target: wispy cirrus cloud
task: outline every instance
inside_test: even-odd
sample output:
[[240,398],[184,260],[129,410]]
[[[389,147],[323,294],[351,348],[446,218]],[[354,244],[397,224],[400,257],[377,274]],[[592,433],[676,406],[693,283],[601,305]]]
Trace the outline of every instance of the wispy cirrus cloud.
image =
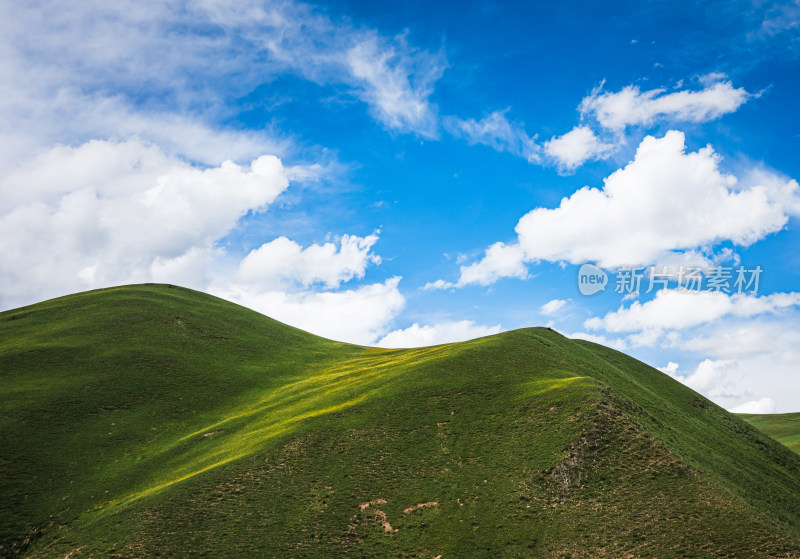
[[3,59],[0,65],[0,113],[15,135],[2,134],[0,146],[13,148],[9,162],[40,146],[59,142],[72,144],[93,139],[128,139],[132,134],[204,164],[217,164],[226,159],[241,161],[266,153],[282,155],[292,146],[287,135],[268,129],[243,131],[222,124],[232,114],[229,102],[288,72],[316,83],[344,86],[344,92],[365,103],[371,115],[387,129],[433,137],[438,133],[437,108],[428,100],[447,63],[443,53],[414,48],[404,35],[389,37],[319,11],[302,2],[274,1],[217,2],[212,0],[188,4],[177,1],[143,5],[125,0],[114,3],[42,0],[35,3],[5,3],[0,9],[0,30],[3,36]]
[[269,60],[283,71],[291,71],[319,84],[340,84],[350,87],[352,94],[367,104],[372,115],[387,128],[401,132],[416,133],[429,138],[438,135],[437,108],[429,101],[434,85],[447,67],[447,61],[443,51],[430,52],[410,46],[406,34],[389,37],[382,35],[375,30],[358,27],[344,18],[335,19],[301,2],[279,1],[270,2],[250,1],[231,3],[208,0],[201,7],[209,19],[240,39],[244,39],[259,51],[269,53]]
[[525,158],[530,162],[540,162],[541,147],[536,143],[536,136],[531,137],[527,134],[522,123],[511,123],[506,116],[509,109],[500,111],[495,111],[478,120],[472,119],[463,119],[453,116],[444,117],[444,125],[447,131],[454,136],[463,138],[471,145],[485,145],[499,152],[507,152]]

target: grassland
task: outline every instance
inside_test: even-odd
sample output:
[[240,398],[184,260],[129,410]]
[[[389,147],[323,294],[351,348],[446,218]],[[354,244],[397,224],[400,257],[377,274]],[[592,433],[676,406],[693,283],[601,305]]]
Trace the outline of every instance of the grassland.
[[783,444],[795,452],[800,454],[800,413],[789,413],[785,414],[737,414],[743,419],[755,427]]
[[518,330],[468,342],[408,350],[366,348],[324,340],[214,297],[173,286],[143,285],[83,293],[0,314],[0,556],[68,557],[339,557],[800,557],[800,456],[662,373],[618,352],[540,328]]

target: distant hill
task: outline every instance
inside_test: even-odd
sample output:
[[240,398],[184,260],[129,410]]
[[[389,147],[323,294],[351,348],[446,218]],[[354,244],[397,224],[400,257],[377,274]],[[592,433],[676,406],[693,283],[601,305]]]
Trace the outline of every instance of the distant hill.
[[80,293],[0,314],[0,556],[51,557],[565,557],[800,557],[800,456],[661,372],[617,351],[540,328],[524,329],[461,343],[407,350],[366,348],[325,340],[212,296],[173,286],[139,285]]
[[785,414],[736,414],[740,417],[755,427],[783,444],[795,452],[800,454],[800,413],[789,413]]

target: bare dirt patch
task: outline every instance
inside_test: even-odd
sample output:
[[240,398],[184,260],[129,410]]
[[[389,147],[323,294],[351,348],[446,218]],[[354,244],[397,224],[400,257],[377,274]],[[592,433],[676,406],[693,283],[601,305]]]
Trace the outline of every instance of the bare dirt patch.
[[[397,530],[392,527],[388,521],[388,518],[384,511],[373,507],[374,514],[377,518],[387,533],[396,532]],[[372,505],[385,504],[386,500],[379,498],[359,505],[360,511],[364,511],[371,507]]]
[[407,514],[415,510],[426,507],[438,506],[438,501],[429,501],[427,502],[421,503],[407,507],[402,511]]

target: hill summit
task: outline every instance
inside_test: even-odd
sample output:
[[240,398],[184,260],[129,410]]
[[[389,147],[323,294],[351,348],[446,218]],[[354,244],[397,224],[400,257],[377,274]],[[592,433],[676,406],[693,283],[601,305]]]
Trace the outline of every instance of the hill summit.
[[414,349],[390,350],[356,346],[322,339],[215,297],[175,286],[136,285],[76,294],[0,314],[0,557],[150,557],[154,556],[265,557],[800,557],[800,457],[746,423],[664,374],[622,353],[542,328],[522,329],[466,342]]

